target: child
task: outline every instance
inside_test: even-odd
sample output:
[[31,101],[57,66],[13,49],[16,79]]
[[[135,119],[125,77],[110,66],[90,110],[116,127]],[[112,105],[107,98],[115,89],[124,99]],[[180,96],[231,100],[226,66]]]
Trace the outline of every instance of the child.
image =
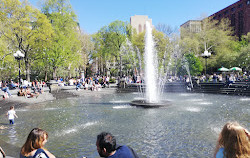
[[14,124],[14,117],[18,118],[18,115],[17,117],[16,113],[14,109],[14,106],[11,106],[10,109],[6,114],[7,117],[8,115],[9,122],[10,124]]

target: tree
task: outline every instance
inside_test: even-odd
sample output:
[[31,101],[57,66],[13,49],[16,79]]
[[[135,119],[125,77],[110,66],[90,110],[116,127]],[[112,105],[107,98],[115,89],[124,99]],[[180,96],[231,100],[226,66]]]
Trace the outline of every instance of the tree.
[[93,51],[94,53],[94,44],[92,40],[92,37],[89,35],[83,32],[79,32],[78,37],[80,41],[81,48],[79,52],[81,57],[81,60],[78,60],[78,64],[82,69],[84,71],[87,76],[88,74],[87,69],[89,69],[89,63],[91,59],[91,55]]
[[77,18],[68,0],[46,0],[43,6],[42,11],[48,18],[51,21],[53,29],[55,33],[54,34],[53,39],[50,45],[46,50],[46,57],[48,61],[48,64],[52,67],[53,71],[53,78],[56,78],[59,68],[63,71],[65,69],[69,70],[71,66],[74,68],[78,67],[78,59],[80,59],[80,54],[79,52],[81,48],[80,45],[80,41],[78,38],[78,34],[79,28],[78,24],[76,20]]
[[155,30],[159,30],[157,31],[164,33],[165,35],[170,37],[172,34],[177,32],[177,28],[174,28],[169,25],[160,23],[158,23],[155,28],[157,29]]
[[180,75],[184,75],[188,74],[188,71],[190,71],[190,75],[194,76],[198,75],[202,72],[203,68],[202,64],[199,58],[194,55],[196,54],[192,53],[187,53],[189,54],[184,54],[183,58],[182,60],[178,60],[177,66],[178,72],[177,74]]
[[[165,72],[166,74],[166,68],[170,59],[170,54],[172,53],[172,49],[170,49],[170,42],[169,37],[164,34],[164,33],[154,29],[152,32],[155,44],[155,50],[157,54],[159,68],[163,74],[161,74],[162,76]],[[140,53],[136,56],[137,60],[137,66],[139,66],[139,55],[141,59],[142,62],[144,58],[145,46],[145,39],[144,41],[145,36],[145,32],[142,32],[138,34],[133,34],[132,38],[132,42],[134,46],[134,47],[138,49]]]
[[216,20],[212,20],[211,18],[207,18],[202,21],[202,28],[200,32],[198,33],[191,33],[186,30],[185,29],[181,31],[182,33],[182,39],[180,44],[184,53],[193,53],[197,56],[201,56],[202,53],[206,50],[212,53],[212,54],[208,61],[208,67],[213,67],[215,72],[217,67],[226,66],[230,63],[231,57],[236,55],[235,54],[235,53],[231,48],[232,41],[234,41],[234,37],[232,35],[232,28],[230,27],[230,23],[228,19],[222,19],[220,22]]
[[250,33],[246,34],[248,35],[243,35],[241,39],[243,39],[237,43],[238,45],[236,46],[236,50],[234,51],[238,52],[235,58],[234,63],[232,63],[232,66],[238,66],[244,68],[246,70],[250,70],[250,52],[249,54],[250,50]]
[[49,41],[52,34],[52,29],[50,24],[48,20],[45,15],[38,10],[31,7],[26,0],[21,2],[18,0],[0,0],[0,20],[2,24],[1,34],[7,39],[12,46],[7,46],[11,53],[19,50],[25,54],[24,61],[25,59],[26,75],[26,79],[30,82],[30,70],[32,62],[36,60],[44,46],[45,46],[51,41]]
[[169,37],[167,36],[162,32],[156,31],[158,30],[153,30],[153,34],[155,45],[156,50],[157,52],[158,60],[158,64],[160,69],[163,68],[164,72],[163,70],[164,74],[166,71],[167,63],[169,62],[171,51],[170,47],[169,49],[170,44]]
[[[107,71],[107,66],[112,61],[121,63],[119,68],[117,69],[120,69],[120,75],[122,75],[121,73],[122,63],[121,65],[122,59],[121,48],[124,43],[126,40],[131,38],[131,26],[125,22],[116,20],[118,21],[111,22],[108,26],[105,26],[98,31],[98,33],[93,36],[93,39],[95,43],[95,53],[94,57],[100,61],[97,63],[103,63],[100,65],[104,65],[103,69],[105,68]],[[101,71],[104,72],[104,70]]]

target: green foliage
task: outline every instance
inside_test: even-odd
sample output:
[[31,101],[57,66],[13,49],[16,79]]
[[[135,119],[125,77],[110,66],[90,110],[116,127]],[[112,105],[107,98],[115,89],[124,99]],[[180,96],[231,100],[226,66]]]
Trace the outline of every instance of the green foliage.
[[121,63],[120,59],[120,55],[122,60],[123,54],[121,53],[121,49],[124,44],[126,41],[126,39],[130,39],[131,37],[131,26],[125,22],[117,20],[111,23],[107,26],[102,27],[94,36],[93,34],[93,40],[95,44],[95,50],[93,53],[92,57],[99,63],[103,63],[104,66],[102,71],[100,69],[101,73],[105,74],[105,72],[104,71],[109,69],[110,67],[109,68],[110,63],[117,62]]
[[30,81],[30,69],[32,64],[35,60],[39,59],[39,54],[42,51],[43,47],[47,45],[50,41],[51,36],[53,32],[50,23],[44,14],[43,14],[38,10],[33,8],[29,5],[27,1],[11,0],[1,0],[0,7],[0,16],[1,26],[2,26],[0,31],[9,45],[6,47],[10,53],[14,53],[18,50],[25,54],[25,59],[26,79]]
[[203,68],[202,64],[198,57],[195,56],[194,53],[189,53],[191,54],[186,54],[185,53],[184,58],[187,60],[190,72],[190,73],[192,76],[197,75],[198,75],[202,72]]
[[[155,44],[155,52],[156,50],[158,60],[159,68],[163,67],[165,71],[170,58],[171,49],[172,51],[170,44],[169,37],[167,36],[162,32],[160,32],[154,29],[152,32]],[[138,34],[133,34],[132,41],[133,44],[135,48],[138,48],[140,53],[142,63],[144,63],[143,61],[145,49],[145,43],[144,39],[145,35],[145,32],[142,32]],[[138,67],[138,56],[135,56],[137,64]]]
[[116,79],[114,78],[110,78],[109,82],[111,83],[115,83],[116,81]]
[[58,68],[63,67],[77,67],[79,63],[79,59],[81,59],[81,54],[77,53],[81,50],[80,44],[80,40],[78,38],[78,25],[76,21],[75,22],[76,17],[68,0],[47,0],[44,4],[43,9],[42,9],[44,14],[47,15],[48,19],[52,22],[52,26],[55,33],[53,37],[53,39],[49,47],[48,46],[46,50],[45,57],[43,58],[47,59],[47,66],[45,67],[52,67],[53,71],[53,78],[57,77],[56,73],[57,73]]
[[155,47],[157,54],[159,67],[166,67],[168,62],[170,62],[165,60],[168,58],[168,60],[171,52],[169,51],[172,50],[168,47],[166,46],[170,46],[170,44],[169,37],[167,36],[162,32],[156,31],[158,30],[153,30],[153,38],[154,36]]
[[[233,32],[231,27],[230,26],[230,21],[227,19],[222,19],[219,23],[217,20],[213,20],[209,18],[207,18],[202,21],[202,29],[200,32],[196,33],[191,33],[184,29],[184,31],[182,28],[182,39],[180,44],[184,53],[188,53],[192,52],[196,54],[194,55],[200,56],[206,50],[212,53],[211,57],[207,60],[208,66],[208,68],[211,67],[215,68],[223,66],[229,66],[233,63],[232,61],[236,62],[235,61],[237,55],[237,51],[235,51],[236,46],[235,39],[232,35]],[[202,64],[205,65],[205,63]]]
[[250,70],[250,33],[246,34],[248,35],[243,35],[241,39],[243,39],[237,43],[237,48],[236,46],[237,50],[236,51],[237,53],[234,61],[236,62],[232,63],[232,66],[237,66],[242,68],[246,70]]
[[[189,74],[187,73],[188,69],[187,71],[187,66],[188,66],[189,71],[191,76],[200,75],[203,69],[202,63],[201,62],[199,58],[194,55],[196,54],[192,53],[187,53],[189,54],[184,54],[183,60],[181,60],[179,59],[177,63],[177,69],[178,75],[185,75]],[[186,63],[187,65],[186,67]]]

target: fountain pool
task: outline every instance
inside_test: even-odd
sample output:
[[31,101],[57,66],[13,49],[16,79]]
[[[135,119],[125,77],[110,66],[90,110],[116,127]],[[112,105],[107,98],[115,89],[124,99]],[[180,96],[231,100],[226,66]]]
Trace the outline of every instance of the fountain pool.
[[[96,135],[103,131],[108,131],[115,135],[119,144],[126,144],[134,148],[140,157],[165,158],[187,158],[196,157],[211,158],[218,134],[223,126],[228,121],[237,121],[249,129],[250,125],[249,119],[250,117],[250,97],[189,93],[171,93],[163,94],[163,98],[171,101],[173,105],[165,108],[149,109],[138,108],[129,105],[130,101],[140,97],[140,93],[116,93],[114,94],[103,94],[58,100],[25,107],[20,109],[15,109],[19,117],[15,122],[16,124],[0,131],[0,139],[19,147],[21,147],[31,129],[35,127],[39,127],[46,130],[49,134],[49,140],[45,147],[58,157],[65,158],[75,158],[85,156],[92,158],[99,157],[95,147]],[[7,120],[1,119],[2,124],[7,122]]]

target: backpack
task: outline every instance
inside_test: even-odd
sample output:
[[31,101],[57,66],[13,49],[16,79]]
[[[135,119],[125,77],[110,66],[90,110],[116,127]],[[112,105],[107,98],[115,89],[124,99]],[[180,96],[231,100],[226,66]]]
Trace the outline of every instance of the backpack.
[[49,157],[45,152],[43,149],[39,148],[39,150],[38,148],[36,152],[32,158],[49,158]]

